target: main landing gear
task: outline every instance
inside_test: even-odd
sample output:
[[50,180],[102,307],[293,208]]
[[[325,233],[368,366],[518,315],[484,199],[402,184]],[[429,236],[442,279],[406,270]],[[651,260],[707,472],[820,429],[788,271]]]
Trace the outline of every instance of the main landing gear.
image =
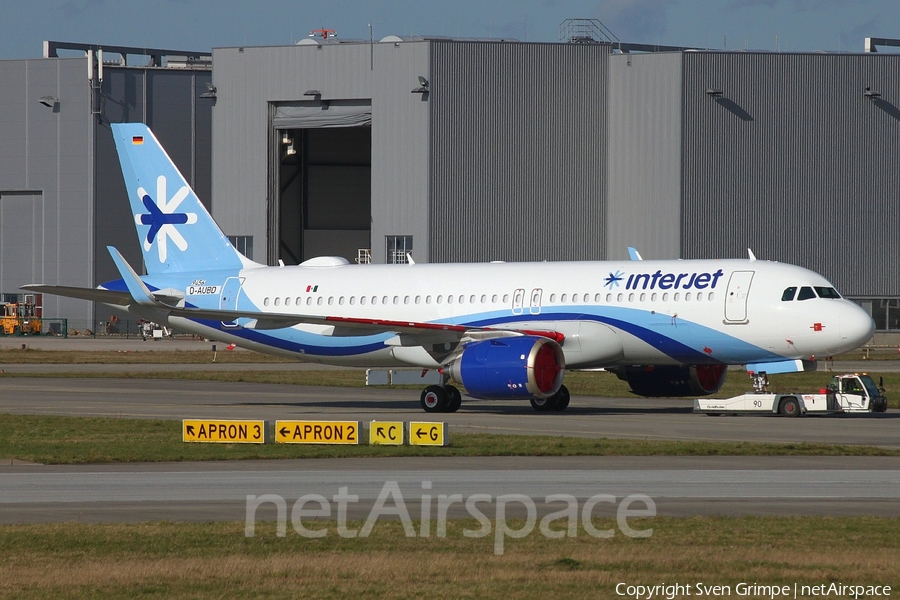
[[563,384],[558,391],[552,396],[545,398],[532,398],[530,401],[533,408],[537,411],[563,411],[568,406],[570,398],[570,392]]
[[455,387],[451,385],[442,386],[436,385],[430,385],[423,390],[420,399],[422,408],[427,412],[455,412],[460,408],[462,399],[460,391]]
[[[421,406],[425,412],[433,413],[446,412],[455,412],[461,407],[461,394],[457,388],[451,385],[440,386],[436,385],[430,385],[423,390],[420,397]],[[569,390],[563,385],[554,395],[546,398],[534,398],[530,400],[532,407],[537,411],[564,411],[569,404],[570,396]]]

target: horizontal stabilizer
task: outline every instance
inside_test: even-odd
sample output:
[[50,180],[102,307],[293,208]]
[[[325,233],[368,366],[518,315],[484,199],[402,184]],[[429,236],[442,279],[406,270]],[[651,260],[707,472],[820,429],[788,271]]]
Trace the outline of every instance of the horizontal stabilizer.
[[73,298],[114,305],[126,306],[134,302],[129,292],[121,291],[109,290],[101,288],[83,288],[77,287],[37,284],[22,285],[22,289],[39,293],[44,293]]

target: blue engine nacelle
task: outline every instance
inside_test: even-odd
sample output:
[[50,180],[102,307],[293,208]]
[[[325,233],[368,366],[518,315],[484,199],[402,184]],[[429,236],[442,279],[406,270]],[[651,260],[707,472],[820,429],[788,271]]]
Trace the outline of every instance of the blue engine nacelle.
[[559,344],[551,339],[537,336],[516,336],[491,339],[469,343],[458,358],[450,364],[447,371],[451,379],[464,387],[471,396],[478,398],[546,398],[556,393],[562,384],[565,367],[564,354]]

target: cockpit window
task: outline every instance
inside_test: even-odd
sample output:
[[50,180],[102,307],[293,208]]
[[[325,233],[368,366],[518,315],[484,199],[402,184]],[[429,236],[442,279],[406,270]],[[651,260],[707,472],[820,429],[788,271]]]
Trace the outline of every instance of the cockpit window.
[[805,287],[801,287],[796,300],[801,301],[814,298],[817,296],[811,287],[803,286]]
[[789,287],[784,290],[781,300],[784,301],[793,301],[796,293],[797,287],[796,286],[792,287]]
[[841,298],[840,294],[833,288],[829,287],[815,287],[815,291],[820,298],[837,299]]

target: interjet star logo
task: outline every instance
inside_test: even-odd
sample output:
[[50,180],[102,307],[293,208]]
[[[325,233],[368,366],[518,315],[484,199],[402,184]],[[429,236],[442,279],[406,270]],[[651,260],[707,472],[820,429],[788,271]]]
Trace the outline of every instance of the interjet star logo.
[[190,192],[189,186],[182,186],[168,201],[166,177],[161,175],[157,178],[156,203],[144,188],[139,187],[137,192],[148,212],[144,214],[135,214],[136,223],[150,226],[144,244],[145,251],[149,251],[156,239],[160,263],[167,260],[167,240],[170,239],[181,252],[187,249],[188,243],[174,225],[191,224],[197,223],[197,213],[179,213],[175,211]]
[[614,273],[610,272],[608,277],[604,279],[605,281],[604,287],[607,287],[611,289],[614,287],[619,287],[620,283],[623,279],[624,271],[618,270]]

